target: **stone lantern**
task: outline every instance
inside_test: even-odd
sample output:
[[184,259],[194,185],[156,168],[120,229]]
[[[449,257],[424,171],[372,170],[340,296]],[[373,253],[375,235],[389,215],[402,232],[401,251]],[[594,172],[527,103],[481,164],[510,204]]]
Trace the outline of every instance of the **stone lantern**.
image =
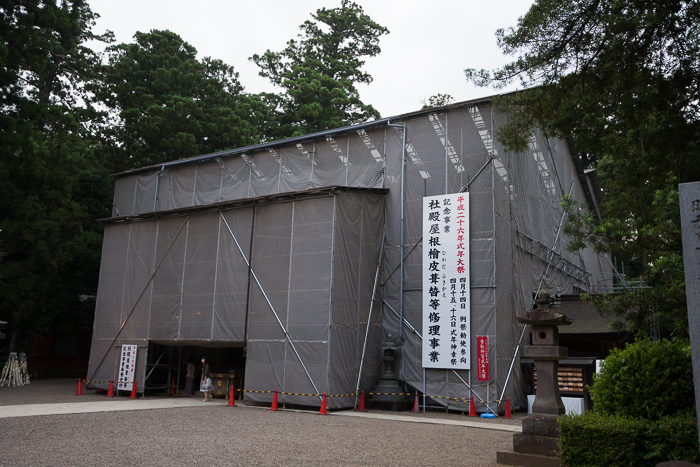
[[532,410],[532,414],[552,415],[556,416],[565,414],[565,408],[561,398],[558,383],[558,373],[559,361],[568,357],[568,349],[564,347],[559,347],[559,333],[558,326],[572,324],[572,319],[550,308],[550,297],[548,293],[542,291],[536,301],[537,307],[516,318],[520,323],[531,327],[532,346],[524,346],[523,356],[534,359],[537,375],[537,387]]
[[402,385],[397,378],[394,372],[395,354],[399,349],[391,339],[391,335],[389,335],[381,348],[383,356],[384,370],[378,383],[374,388],[372,392],[371,402],[375,405],[384,405],[388,406],[393,410],[401,410],[410,400],[402,391]]
[[558,449],[559,428],[557,418],[565,413],[565,409],[558,386],[558,369],[560,360],[567,358],[568,354],[567,348],[559,346],[559,335],[558,326],[571,324],[574,320],[550,308],[550,294],[541,291],[536,300],[537,307],[516,318],[520,323],[530,326],[532,345],[524,346],[523,356],[534,359],[537,375],[537,388],[531,414],[523,419],[522,433],[513,435],[513,452],[497,452],[497,459],[499,464],[518,465],[559,466],[561,462],[555,456]]

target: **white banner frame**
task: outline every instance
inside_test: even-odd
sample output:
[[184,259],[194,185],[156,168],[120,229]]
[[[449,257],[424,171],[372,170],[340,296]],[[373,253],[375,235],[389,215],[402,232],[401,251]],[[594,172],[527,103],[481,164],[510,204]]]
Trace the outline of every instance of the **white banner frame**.
[[119,373],[117,379],[117,390],[130,391],[134,388],[133,387],[137,357],[138,347],[137,345],[121,345],[122,349],[120,359]]

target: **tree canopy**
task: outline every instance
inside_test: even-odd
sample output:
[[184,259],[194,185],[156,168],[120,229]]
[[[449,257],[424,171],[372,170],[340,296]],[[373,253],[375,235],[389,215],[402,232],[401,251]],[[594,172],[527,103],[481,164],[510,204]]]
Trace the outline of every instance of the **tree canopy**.
[[[355,84],[372,82],[370,75],[362,71],[364,57],[379,54],[378,38],[389,31],[372,21],[356,4],[343,0],[339,8],[317,10],[312,21],[304,22],[299,40],[289,41],[285,50],[255,58],[262,70],[283,91],[279,94],[246,94],[233,67],[211,57],[198,58],[196,49],[172,31],[137,32],[132,43],[115,44],[112,33],[97,34],[92,31],[99,16],[91,10],[86,0],[0,0],[0,219],[0,320],[8,321],[13,338],[10,347],[17,347],[18,330],[27,335],[41,335],[48,331],[90,327],[92,322],[103,231],[97,219],[109,217],[113,184],[108,174],[171,160],[195,156],[282,137],[336,127],[378,117],[378,111],[360,100]],[[104,53],[97,53],[87,46],[95,41],[108,44]]]
[[95,76],[93,64],[99,62],[98,55],[84,45],[89,40],[110,41],[110,34],[98,36],[90,32],[96,16],[83,0],[65,0],[59,3],[51,0],[2,0],[0,6],[0,193],[0,318],[9,322],[12,329],[41,334],[49,330],[91,323],[93,310],[87,297],[96,290],[102,232],[95,219],[109,215],[110,181],[90,150],[91,141],[88,129],[95,114],[86,86]]
[[196,49],[173,32],[153,30],[148,33],[136,32],[133,43],[113,45],[106,50],[108,61],[103,68],[103,80],[94,92],[109,110],[112,121],[105,128],[105,141],[110,155],[114,158],[112,170],[119,171],[252,144],[258,141],[256,129],[251,122],[254,108],[250,98],[243,93],[243,88],[234,69],[220,60],[207,57],[198,61]]
[[272,83],[283,90],[281,94],[268,94],[263,97],[271,106],[277,128],[270,132],[273,138],[300,135],[362,122],[379,117],[379,112],[370,105],[363,103],[355,86],[357,83],[370,84],[373,78],[361,69],[365,62],[363,57],[373,57],[380,53],[379,38],[389,31],[366,15],[360,6],[348,0],[342,0],[340,7],[331,9],[321,8],[311,15],[314,21],[307,20],[300,27],[302,34],[287,42],[287,47],[280,52],[267,51],[261,55],[254,55],[250,59],[260,67],[260,75],[269,78]]
[[684,290],[677,183],[700,180],[699,148],[700,137],[700,3],[696,0],[584,0],[578,1],[538,0],[520,20],[515,28],[497,30],[498,44],[505,53],[516,57],[514,61],[495,71],[466,69],[467,78],[480,85],[494,85],[497,89],[518,80],[525,90],[505,95],[496,104],[509,113],[509,122],[496,136],[510,149],[524,149],[530,133],[537,127],[547,135],[573,136],[577,150],[589,166],[597,168],[604,194],[604,221],[598,222],[567,201],[570,216],[566,231],[575,238],[574,247],[591,244],[601,251],[614,251],[627,265],[627,275],[639,276],[648,288],[625,291],[622,295],[601,297],[596,300],[600,310],[619,315],[621,324],[644,333],[653,330],[666,334],[688,330]]

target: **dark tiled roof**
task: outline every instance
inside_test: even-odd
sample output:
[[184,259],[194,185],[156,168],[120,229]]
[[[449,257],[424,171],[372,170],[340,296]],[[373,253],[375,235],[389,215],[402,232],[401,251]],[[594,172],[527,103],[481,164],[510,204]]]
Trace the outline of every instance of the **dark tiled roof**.
[[578,295],[562,295],[559,311],[573,320],[571,325],[558,327],[560,334],[586,334],[615,333],[610,325],[612,319],[600,315],[590,301],[584,301],[580,300]]

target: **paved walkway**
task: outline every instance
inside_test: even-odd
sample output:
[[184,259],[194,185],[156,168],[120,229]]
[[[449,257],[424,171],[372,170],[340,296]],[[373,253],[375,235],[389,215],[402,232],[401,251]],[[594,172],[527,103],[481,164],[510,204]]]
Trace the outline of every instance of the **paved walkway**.
[[[118,398],[114,400],[106,400],[102,402],[80,402],[18,405],[0,406],[0,418],[28,417],[32,416],[124,411],[194,407],[202,407],[204,403],[198,398],[168,398],[164,399],[146,398],[132,399]],[[367,418],[405,422],[457,426],[511,432],[521,432],[521,426],[505,424],[443,419],[406,416],[367,412],[347,411],[328,412],[331,416]],[[268,410],[263,407],[237,405],[233,410]],[[216,398],[206,403],[212,406],[226,406],[228,401]],[[279,409],[283,411],[297,411],[289,409]]]

